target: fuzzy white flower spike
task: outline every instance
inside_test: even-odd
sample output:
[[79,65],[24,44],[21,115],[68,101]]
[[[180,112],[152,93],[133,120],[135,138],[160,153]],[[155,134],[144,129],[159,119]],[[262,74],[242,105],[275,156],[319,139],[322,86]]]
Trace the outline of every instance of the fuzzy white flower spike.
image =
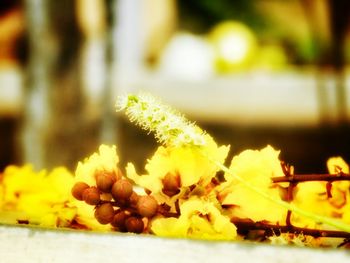
[[173,109],[169,106],[164,104],[158,99],[146,93],[141,93],[137,95],[131,94],[118,97],[116,105],[117,112],[124,110],[131,122],[134,122],[143,129],[153,133],[158,142],[164,145],[177,147],[184,146],[201,146],[205,144],[204,132],[196,125],[192,122],[188,121],[182,114]]

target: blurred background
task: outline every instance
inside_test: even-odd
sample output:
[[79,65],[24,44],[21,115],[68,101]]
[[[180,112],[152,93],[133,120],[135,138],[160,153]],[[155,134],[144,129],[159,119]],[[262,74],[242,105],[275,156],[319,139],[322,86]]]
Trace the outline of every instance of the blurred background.
[[350,163],[350,1],[344,0],[95,0],[0,0],[0,170],[10,164],[31,163],[38,169],[64,165],[74,171],[78,161],[96,151],[100,143],[117,144],[122,163],[133,160],[140,169],[156,148],[154,139],[114,112],[115,99],[120,94],[142,90],[158,96],[204,128],[221,144],[231,144],[231,156],[245,149],[258,149],[270,144],[281,151],[281,158],[296,167],[296,172],[326,172],[325,162],[329,156],[340,155]]

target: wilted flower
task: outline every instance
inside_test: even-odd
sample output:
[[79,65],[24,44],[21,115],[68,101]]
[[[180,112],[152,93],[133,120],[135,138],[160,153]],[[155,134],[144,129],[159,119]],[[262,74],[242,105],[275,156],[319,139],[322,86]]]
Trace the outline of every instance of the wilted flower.
[[279,245],[287,245],[291,244],[295,245],[299,247],[314,247],[318,245],[319,245],[319,241],[316,238],[302,234],[290,233],[281,233],[278,235],[274,234],[274,235],[268,237],[268,240],[272,243],[270,244]]

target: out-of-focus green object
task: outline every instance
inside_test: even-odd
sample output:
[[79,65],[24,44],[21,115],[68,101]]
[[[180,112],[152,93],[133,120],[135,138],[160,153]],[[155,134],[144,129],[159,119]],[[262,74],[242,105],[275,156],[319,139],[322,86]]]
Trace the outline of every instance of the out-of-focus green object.
[[269,45],[264,45],[260,46],[258,55],[255,62],[255,67],[265,70],[281,70],[285,68],[287,66],[288,62],[288,58],[286,52],[282,46],[278,44],[267,44]]
[[230,73],[236,71],[248,69],[252,66],[254,58],[257,52],[257,40],[252,30],[242,23],[235,21],[225,21],[216,25],[209,34],[209,39],[214,48],[215,54],[215,64],[216,68],[219,73]]

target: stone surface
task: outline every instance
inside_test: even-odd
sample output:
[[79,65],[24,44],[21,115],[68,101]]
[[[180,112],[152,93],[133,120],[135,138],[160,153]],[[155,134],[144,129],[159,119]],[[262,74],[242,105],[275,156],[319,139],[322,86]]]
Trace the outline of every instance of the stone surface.
[[178,239],[169,239],[143,235],[108,233],[95,233],[82,231],[60,230],[54,230],[2,225],[0,229],[0,262],[6,263],[21,262],[31,263],[46,262],[59,262],[72,263],[82,262],[86,263],[93,262],[109,263],[124,262],[189,262],[193,263],[200,262],[228,262],[243,263],[247,262],[256,263],[260,262],[277,263],[291,263],[308,262],[312,263],[333,262],[341,263],[350,262],[350,252],[342,249],[312,249],[295,247],[266,245],[237,242],[213,242]]

